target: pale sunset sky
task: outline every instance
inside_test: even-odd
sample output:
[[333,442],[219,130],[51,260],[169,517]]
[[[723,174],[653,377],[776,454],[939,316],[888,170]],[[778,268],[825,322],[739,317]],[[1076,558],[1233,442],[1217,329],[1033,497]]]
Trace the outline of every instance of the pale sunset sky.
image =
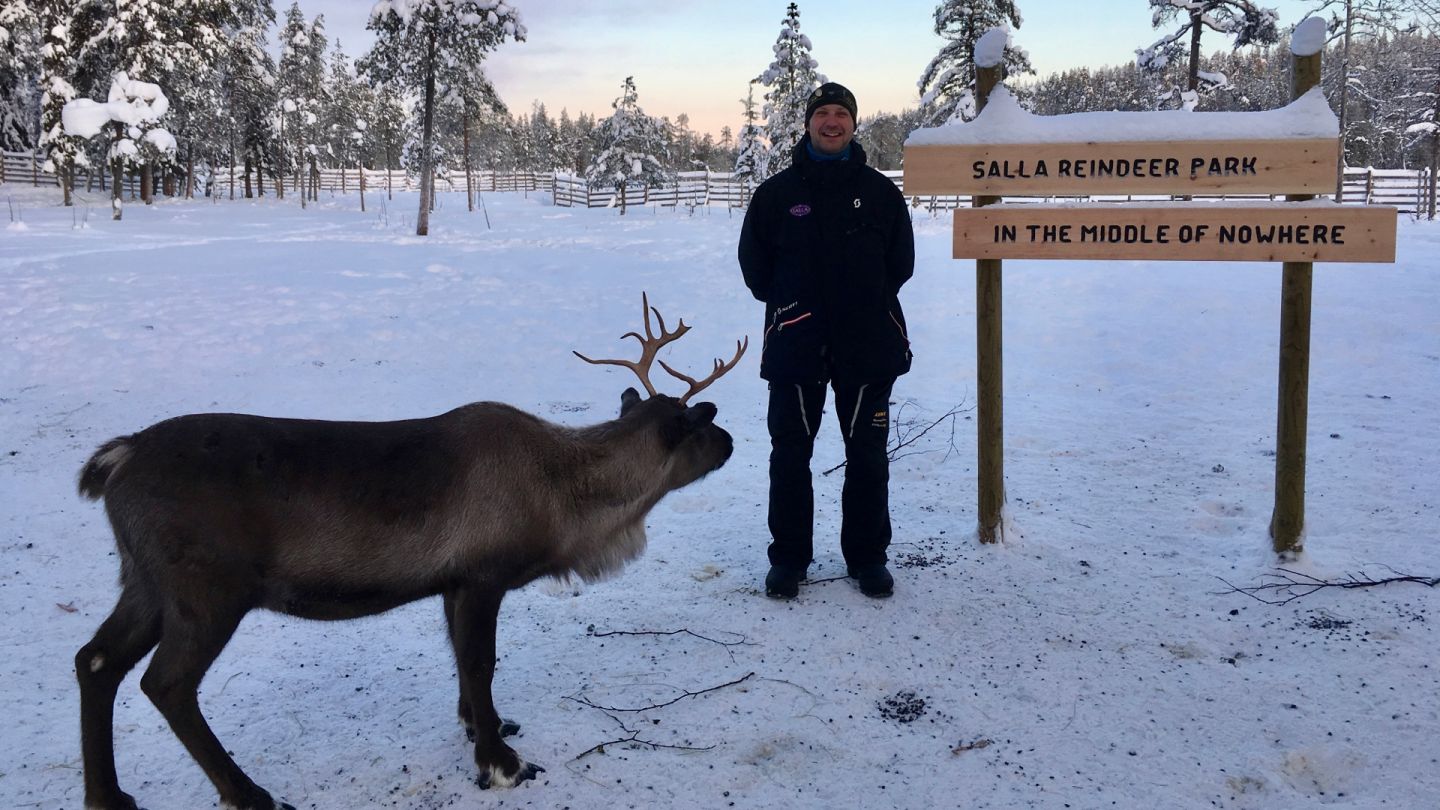
[[[513,113],[528,112],[534,100],[542,101],[553,118],[563,109],[606,117],[625,77],[634,75],[642,108],[653,117],[689,114],[691,129],[717,134],[723,126],[739,131],[747,83],[767,67],[789,0],[512,0],[529,32],[527,42],[507,42],[486,59],[487,72]],[[918,104],[916,81],[944,42],[933,31],[934,0],[800,0],[800,31],[809,37],[822,74],[849,87],[857,95],[860,119],[876,112],[896,112]],[[1039,76],[1073,67],[1123,64],[1170,29],[1151,29],[1147,0],[1019,0],[1022,25],[1014,34],[1014,43],[1027,50]],[[372,3],[364,0],[300,0],[307,19],[323,13],[331,45],[338,38],[352,59],[367,50],[373,37],[364,29]],[[1298,23],[1321,0],[1261,0],[1278,11],[1282,29]],[[1208,31],[1201,45],[1209,53],[1229,46],[1220,35]],[[283,22],[288,0],[277,0],[277,12]]]

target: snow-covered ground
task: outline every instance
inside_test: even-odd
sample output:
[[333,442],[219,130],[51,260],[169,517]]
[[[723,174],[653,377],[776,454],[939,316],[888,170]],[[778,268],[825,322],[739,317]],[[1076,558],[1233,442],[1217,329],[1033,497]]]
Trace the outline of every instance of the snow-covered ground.
[[[424,601],[366,621],[318,623],[254,612],[206,679],[201,700],[219,737],[258,783],[303,808],[573,807],[1030,807],[1421,808],[1440,792],[1439,592],[1416,584],[1317,593],[1277,608],[1232,591],[1273,570],[1267,535],[1272,499],[1280,267],[1255,264],[1008,262],[1005,273],[1007,488],[1016,535],[1000,548],[975,542],[973,269],[949,258],[950,218],[917,212],[918,272],[904,292],[917,361],[895,390],[897,420],[910,435],[958,407],[892,466],[894,598],[867,600],[844,576],[837,540],[840,473],[817,479],[817,565],[794,603],[763,598],[767,441],[758,364],[761,309],[742,287],[733,252],[741,219],[725,210],[572,210],[548,206],[545,195],[487,194],[492,229],[455,194],[444,197],[428,238],[413,237],[413,196],[361,215],[355,198],[330,198],[304,212],[291,201],[135,204],[114,224],[102,199],[86,214],[57,207],[52,193],[4,185],[21,222],[0,233],[0,658],[0,806],[79,809],[82,793],[73,656],[113,605],[118,562],[102,508],[75,495],[75,474],[97,444],[175,414],[205,410],[374,421],[433,414],[471,400],[502,400],[566,425],[610,419],[630,372],[584,365],[570,353],[630,357],[643,289],[666,316],[693,326],[666,358],[698,371],[748,333],[753,346],[738,370],[706,391],[738,446],[724,469],[663,501],[650,516],[648,553],[615,580],[579,588],[538,583],[510,596],[502,612],[496,703],[525,727],[513,746],[548,771],[513,791],[481,793],[454,707],[455,683],[438,601]],[[1440,476],[1440,225],[1401,221],[1398,263],[1316,268],[1305,571],[1321,576],[1439,574]],[[214,807],[214,790],[138,689],[138,670],[123,684],[116,719],[121,784],[153,810]],[[842,459],[832,416],[815,458],[818,472]]]

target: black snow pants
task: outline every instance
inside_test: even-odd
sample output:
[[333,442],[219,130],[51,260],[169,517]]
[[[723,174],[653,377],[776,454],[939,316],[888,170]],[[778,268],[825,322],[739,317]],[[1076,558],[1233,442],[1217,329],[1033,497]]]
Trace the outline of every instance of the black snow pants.
[[[851,387],[835,384],[835,409],[844,440],[846,463],[842,497],[841,550],[848,567],[885,563],[892,532],[888,504],[889,459],[885,448],[889,431],[889,400],[894,380]],[[771,437],[769,523],[772,539],[768,552],[770,563],[804,569],[813,559],[813,520],[814,504],[810,463],[826,394],[826,383],[770,383],[768,426]]]

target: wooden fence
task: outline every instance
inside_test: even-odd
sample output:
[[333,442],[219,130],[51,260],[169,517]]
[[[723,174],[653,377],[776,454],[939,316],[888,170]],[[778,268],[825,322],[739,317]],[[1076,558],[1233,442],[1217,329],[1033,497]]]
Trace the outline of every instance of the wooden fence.
[[[730,173],[704,172],[680,172],[674,185],[657,188],[626,188],[625,206],[718,206],[744,208],[747,204],[754,185],[735,179]],[[563,173],[473,171],[474,186],[481,192],[552,192],[555,206],[599,208],[619,206],[618,192],[612,187],[593,186],[581,177]],[[1430,185],[1429,170],[1398,170],[1351,168],[1346,170],[1342,203],[1391,205],[1406,213],[1426,212]],[[54,185],[56,178],[42,169],[43,158],[30,153],[6,151],[0,161],[0,182],[33,185]],[[418,180],[399,170],[368,170],[364,170],[366,191],[418,190]],[[359,169],[326,168],[319,170],[319,189],[332,193],[347,193],[359,190]],[[970,197],[961,195],[927,195],[911,199],[914,206],[934,211],[970,206]],[[437,178],[437,191],[464,192],[467,184],[464,171],[452,171]],[[222,166],[211,178],[201,178],[197,195],[203,194],[204,180],[210,179],[212,194],[228,196],[230,169]],[[101,172],[93,179],[82,173],[76,179],[77,190],[108,188],[108,178]],[[1193,199],[1270,199],[1265,195],[1196,195]],[[127,176],[125,186],[127,195],[138,194],[138,178]],[[903,191],[902,172],[885,170],[885,174]],[[1026,198],[1026,202],[1056,202],[1054,198]],[[238,190],[244,183],[238,168],[234,182]],[[294,187],[295,177],[285,177],[287,192]]]

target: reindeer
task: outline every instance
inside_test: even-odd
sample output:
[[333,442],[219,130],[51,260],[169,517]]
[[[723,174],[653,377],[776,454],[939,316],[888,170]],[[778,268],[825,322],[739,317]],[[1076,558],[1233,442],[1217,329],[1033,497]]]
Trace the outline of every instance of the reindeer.
[[[336,620],[367,616],[440,594],[459,673],[458,716],[473,744],[479,787],[509,787],[534,778],[544,768],[522,760],[502,739],[520,728],[497,715],[492,696],[498,610],[506,593],[543,576],[598,580],[644,551],[646,515],[661,498],[723,466],[734,450],[731,434],[714,424],[716,405],[687,401],[736,365],[749,344],[737,342],[736,356],[699,381],[660,365],[691,388],[679,399],[657,393],[648,376],[659,349],[689,331],[682,319],[672,332],[644,295],[645,331],[639,361],[580,359],[632,368],[650,396],[644,399],[631,387],[622,394],[619,418],[583,428],[561,427],[499,402],[477,402],[434,417],[392,422],[313,421],[234,414],[196,414],[177,417],[104,444],[82,468],[80,494],[103,501],[119,548],[121,595],[113,611],[77,656],[86,808],[135,810],[137,804],[118,784],[113,753],[113,704],[122,678],[152,649],[156,650],[140,685],[218,790],[223,807],[241,810],[293,810],[253,782],[231,758],[199,712],[198,685],[247,612],[258,607],[305,618]],[[660,326],[658,338],[649,325],[652,310]]]

